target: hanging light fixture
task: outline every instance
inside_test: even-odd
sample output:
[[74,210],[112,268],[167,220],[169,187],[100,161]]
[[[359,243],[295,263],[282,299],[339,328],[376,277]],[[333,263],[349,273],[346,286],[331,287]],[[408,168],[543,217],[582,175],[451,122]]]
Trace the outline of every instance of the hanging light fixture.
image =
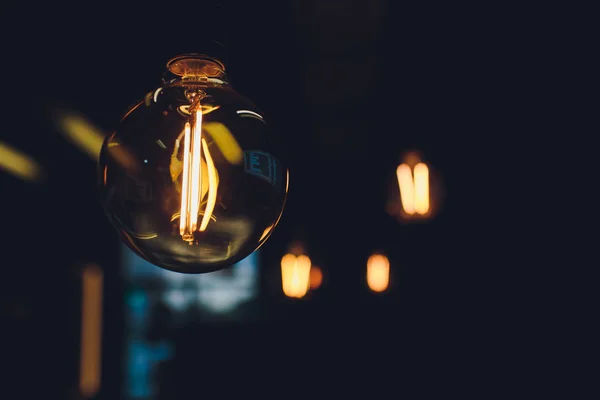
[[180,272],[191,273],[210,272],[230,266],[252,253],[266,241],[281,217],[288,192],[289,172],[282,155],[278,137],[268,124],[262,112],[252,102],[235,91],[229,82],[224,63],[217,58],[204,54],[183,54],[168,60],[162,84],[127,111],[114,132],[105,139],[100,154],[98,167],[101,198],[106,213],[122,239],[138,255],[157,266]]
[[433,218],[440,209],[442,193],[442,186],[439,176],[429,163],[425,161],[418,151],[410,151],[402,155],[400,163],[396,165],[389,189],[388,199],[386,207],[388,213],[402,222],[409,222],[424,221]]
[[377,293],[386,291],[388,289],[390,278],[390,266],[389,259],[384,254],[378,253],[372,253],[367,260],[367,265],[366,276],[367,284],[370,290]]
[[310,283],[311,261],[309,257],[303,254],[295,255],[291,253],[288,253],[282,257],[281,262],[282,289],[284,294],[288,297],[297,298],[301,298],[305,296],[310,288]]
[[298,299],[303,298],[312,290],[316,290],[321,286],[323,279],[323,274],[320,267],[313,265],[314,260],[309,256],[304,241],[296,240],[289,244],[287,253],[283,255],[280,261],[281,283],[281,289],[285,296]]

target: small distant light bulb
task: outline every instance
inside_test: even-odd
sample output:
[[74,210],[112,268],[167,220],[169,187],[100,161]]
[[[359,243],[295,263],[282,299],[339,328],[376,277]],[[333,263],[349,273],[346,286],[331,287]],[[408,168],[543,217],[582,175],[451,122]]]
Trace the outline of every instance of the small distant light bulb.
[[309,289],[310,285],[310,281],[311,261],[309,257],[305,255],[296,255],[289,253],[282,257],[281,263],[282,283],[282,290],[286,296],[294,298],[301,298],[305,296]]
[[384,255],[380,254],[372,254],[367,261],[367,283],[370,289],[374,292],[383,292],[388,288],[389,282],[389,272],[390,266],[388,258]]
[[426,221],[432,219],[440,212],[445,190],[439,171],[423,160],[419,152],[411,151],[403,155],[402,161],[396,168],[393,181],[390,181],[386,210],[390,214],[402,222],[413,222]]

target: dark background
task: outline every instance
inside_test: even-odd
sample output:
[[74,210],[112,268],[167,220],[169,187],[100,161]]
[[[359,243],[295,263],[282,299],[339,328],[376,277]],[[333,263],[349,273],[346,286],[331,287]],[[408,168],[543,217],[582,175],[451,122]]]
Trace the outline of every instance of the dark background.
[[[301,239],[326,272],[325,286],[308,301],[292,301],[269,289],[261,291],[259,320],[239,326],[201,324],[188,326],[181,334],[187,349],[170,383],[180,391],[173,398],[197,398],[206,393],[262,395],[328,390],[342,396],[361,390],[395,393],[416,382],[421,391],[471,391],[482,394],[499,387],[498,376],[512,383],[527,379],[515,371],[526,370],[530,359],[527,352],[513,359],[514,347],[527,348],[521,327],[545,311],[530,313],[520,299],[530,276],[516,268],[528,261],[514,256],[523,242],[510,239],[501,222],[511,199],[496,176],[503,166],[491,160],[510,158],[514,166],[521,158],[504,152],[526,144],[528,124],[521,124],[540,72],[531,62],[549,45],[545,33],[529,23],[545,16],[541,10],[431,4],[419,6],[394,1],[289,0],[276,2],[148,3],[137,5],[95,3],[10,5],[2,16],[4,111],[8,123],[2,129],[1,140],[30,155],[44,167],[45,179],[39,183],[25,182],[5,173],[0,174],[3,264],[0,299],[6,363],[11,372],[2,379],[20,395],[7,398],[30,398],[42,392],[55,399],[72,397],[78,380],[80,266],[91,261],[103,266],[105,277],[103,384],[99,398],[120,398],[123,330],[122,284],[118,271],[118,242],[95,197],[95,163],[55,131],[49,112],[55,105],[76,109],[108,133],[126,109],[158,84],[168,58],[184,52],[202,52],[199,39],[214,37],[224,41],[227,51],[227,71],[234,88],[260,106],[287,143],[292,174],[288,203],[278,228],[262,249],[263,286],[267,289],[290,242]],[[445,194],[439,214],[422,224],[401,224],[385,212],[388,188],[401,155],[413,149],[419,150],[441,177]],[[392,288],[378,297],[366,290],[364,275],[366,258],[376,249],[384,250],[392,262]],[[516,147],[511,135],[523,138]]]

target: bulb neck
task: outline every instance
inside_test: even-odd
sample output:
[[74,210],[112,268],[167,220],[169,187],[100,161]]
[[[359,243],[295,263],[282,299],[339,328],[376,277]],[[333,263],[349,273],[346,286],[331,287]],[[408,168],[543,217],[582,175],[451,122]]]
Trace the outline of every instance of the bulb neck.
[[167,64],[163,82],[167,85],[187,86],[190,85],[228,85],[228,79],[225,70],[225,66],[219,59],[203,54],[184,54],[172,58]]

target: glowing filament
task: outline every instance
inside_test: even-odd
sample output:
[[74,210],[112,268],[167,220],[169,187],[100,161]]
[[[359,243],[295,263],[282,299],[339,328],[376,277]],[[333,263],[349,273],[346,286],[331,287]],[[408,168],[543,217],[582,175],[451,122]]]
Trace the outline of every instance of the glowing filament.
[[201,111],[197,110],[194,114],[195,115],[194,122],[191,134],[192,138],[191,145],[191,182],[189,195],[190,201],[190,217],[188,221],[188,227],[193,232],[197,230],[197,217],[199,213],[201,188],[201,167],[202,163],[201,154],[202,147],[201,149],[202,116]]
[[305,255],[296,256],[292,254],[287,254],[281,259],[282,287],[283,291],[286,296],[296,298],[301,298],[308,292],[310,281],[311,259]]
[[196,111],[192,114],[191,122],[186,122],[184,130],[183,166],[181,198],[180,225],[180,233],[183,239],[191,243],[194,239],[193,233],[197,230],[198,217],[201,198],[202,154],[202,113],[199,106]]
[[[185,124],[183,135],[184,137],[182,176],[180,222],[179,228],[181,237],[191,245],[195,241],[194,232],[199,231],[206,231],[216,204],[218,183],[218,173],[210,153],[207,141],[202,136],[202,106],[198,102],[190,106],[190,121]],[[198,218],[201,213],[200,209],[206,196],[205,206],[200,223],[198,223]],[[202,170],[204,163],[206,171]]]
[[429,190],[429,170],[426,164],[422,163],[418,163],[414,168],[414,177],[410,167],[406,164],[399,165],[396,172],[400,191],[401,202],[403,210],[409,215],[417,213],[423,215],[427,213],[430,207]]
[[217,182],[216,169],[213,162],[212,158],[208,150],[208,146],[205,140],[202,138],[202,145],[204,150],[208,172],[208,197],[206,207],[202,218],[201,223],[199,230],[203,232],[206,228],[210,220],[210,217],[214,209],[216,201],[216,190]]
[[367,261],[367,283],[370,289],[375,292],[382,292],[386,290],[389,284],[389,269],[390,267],[388,258],[386,256],[379,254],[372,254]]
[[184,240],[190,240],[194,237],[191,232],[191,223],[189,220],[189,199],[190,195],[189,191],[190,169],[189,165],[191,156],[189,153],[190,145],[190,124],[186,122],[184,130],[183,171],[182,181],[181,200],[180,223],[180,233]]

